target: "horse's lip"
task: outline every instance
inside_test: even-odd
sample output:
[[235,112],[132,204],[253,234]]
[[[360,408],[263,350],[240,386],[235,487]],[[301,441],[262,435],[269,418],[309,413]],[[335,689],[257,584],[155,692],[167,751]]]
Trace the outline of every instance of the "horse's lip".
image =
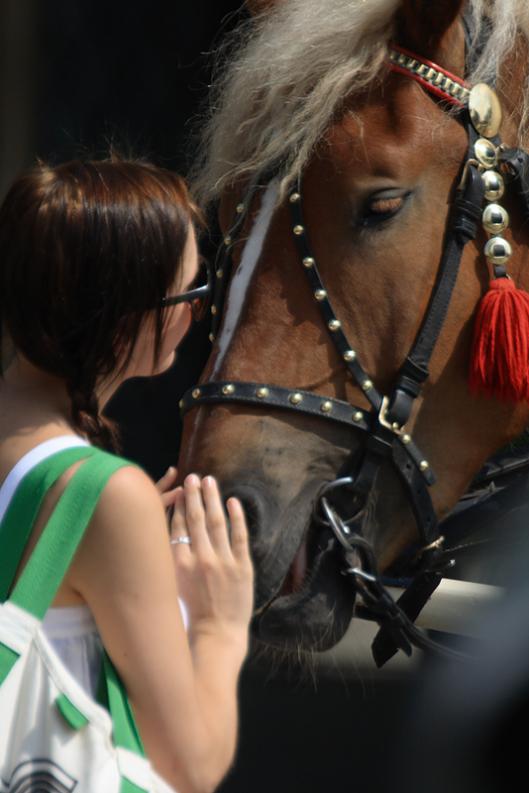
[[252,629],[257,638],[267,644],[286,649],[324,650],[333,646],[343,637],[353,615],[355,592],[350,580],[340,574],[340,558],[336,548],[336,542],[329,533],[324,547],[320,547],[311,561],[308,574],[304,585],[300,591],[272,598],[254,617]]

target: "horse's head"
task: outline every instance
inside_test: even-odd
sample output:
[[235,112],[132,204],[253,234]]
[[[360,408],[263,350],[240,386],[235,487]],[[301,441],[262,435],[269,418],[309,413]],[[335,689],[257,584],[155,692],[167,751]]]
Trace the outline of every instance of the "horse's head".
[[[467,130],[447,108],[416,82],[386,67],[390,40],[458,75],[468,73],[460,0],[436,2],[384,0],[368,3],[334,0],[326,6],[305,0],[287,0],[259,17],[261,27],[233,69],[213,141],[213,159],[230,164],[212,174],[209,181],[229,185],[222,193],[221,222],[227,233],[241,206],[240,180],[285,161],[284,175],[302,171],[303,229],[293,233],[292,198],[278,178],[256,193],[233,252],[234,266],[219,331],[202,381],[251,382],[283,387],[295,402],[301,390],[321,398],[312,415],[271,407],[263,390],[253,405],[232,403],[196,407],[186,417],[181,470],[216,474],[226,495],[238,495],[246,506],[257,573],[256,624],[261,639],[276,645],[330,646],[342,635],[352,615],[351,583],[340,575],[334,540],[314,510],[323,485],[364,458],[367,435],[353,425],[373,404],[368,390],[351,376],[321,310],[322,294],[307,277],[297,236],[310,236],[310,251],[341,328],[378,393],[390,394],[425,317],[443,256],[450,214],[469,145]],[[481,227],[477,239],[466,245],[446,317],[429,362],[429,376],[405,426],[438,479],[430,489],[434,509],[440,519],[449,512],[487,457],[523,430],[529,408],[471,395],[467,383],[473,315],[490,278],[482,251],[487,238]],[[364,536],[373,547],[381,570],[387,568],[418,536],[409,493],[389,456],[375,471],[367,497],[336,495],[335,503],[345,517],[359,513]],[[497,88],[504,108],[503,141],[515,145],[525,56],[512,39],[512,55],[500,65]],[[508,199],[514,254],[508,269],[519,285],[529,285],[525,271],[527,234],[519,207]],[[330,398],[356,405],[350,424],[333,422],[324,405]],[[508,19],[484,57],[493,58],[517,19],[509,4]],[[291,36],[290,43],[266,37]],[[233,103],[239,91],[240,108]]]

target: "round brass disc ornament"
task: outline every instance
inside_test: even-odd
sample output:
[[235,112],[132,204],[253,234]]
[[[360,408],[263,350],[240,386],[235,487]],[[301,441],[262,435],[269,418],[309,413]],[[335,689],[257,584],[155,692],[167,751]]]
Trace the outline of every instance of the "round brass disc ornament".
[[469,110],[472,123],[476,131],[485,138],[494,138],[499,132],[502,120],[502,112],[500,103],[496,92],[485,83],[479,83],[471,89],[469,97]]
[[494,168],[498,163],[498,151],[492,142],[485,138],[481,137],[476,142],[474,148],[475,155],[481,165],[488,169]]
[[483,226],[487,232],[495,236],[503,233],[509,227],[509,216],[507,211],[501,205],[494,203],[490,203],[485,209],[483,213]]

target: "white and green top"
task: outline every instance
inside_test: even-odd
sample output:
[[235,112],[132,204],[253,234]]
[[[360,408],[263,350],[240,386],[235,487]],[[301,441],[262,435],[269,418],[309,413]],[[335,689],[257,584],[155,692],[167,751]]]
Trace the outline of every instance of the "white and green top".
[[[95,698],[102,660],[102,645],[94,618],[87,606],[49,608],[41,626],[55,651],[65,666],[89,695]],[[20,459],[5,479],[0,489],[0,524],[7,511],[17,489],[24,478],[38,465],[50,456],[67,449],[82,448],[89,445],[83,438],[73,435],[65,435],[48,440],[36,446]]]

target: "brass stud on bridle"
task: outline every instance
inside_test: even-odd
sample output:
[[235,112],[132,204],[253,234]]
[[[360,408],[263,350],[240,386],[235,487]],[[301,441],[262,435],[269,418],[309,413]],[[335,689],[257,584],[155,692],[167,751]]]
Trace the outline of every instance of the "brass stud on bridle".
[[192,395],[193,399],[198,399],[201,395],[201,390],[198,388],[197,388],[192,391]]
[[314,296],[316,300],[320,302],[326,299],[327,298],[327,294],[326,290],[322,289],[319,289],[314,292]]
[[261,387],[256,390],[256,396],[261,399],[267,398],[269,395],[269,389],[265,387]]
[[474,153],[479,163],[487,169],[495,168],[498,163],[499,152],[496,146],[490,141],[485,138],[479,138],[474,146]]
[[488,240],[484,250],[485,255],[491,264],[496,265],[506,264],[511,257],[513,252],[512,247],[508,241],[499,236],[495,236]]
[[505,185],[504,180],[501,174],[492,170],[487,170],[482,175],[485,186],[485,198],[489,201],[495,202],[501,199],[505,192]]
[[293,227],[293,233],[297,236],[301,236],[304,232],[304,227],[301,225],[297,225]]
[[502,233],[509,227],[510,221],[509,215],[506,209],[500,205],[495,203],[491,203],[484,209],[482,221],[485,230],[492,235],[497,235]]
[[235,386],[232,384],[225,384],[222,389],[222,393],[225,395],[232,395],[235,391]]
[[332,411],[332,402],[328,401],[324,401],[320,406],[321,413],[322,412],[327,414]]
[[353,421],[355,421],[357,423],[363,420],[364,417],[362,412],[360,411],[355,411],[355,412],[353,415]]
[[329,321],[328,326],[328,327],[331,332],[335,332],[341,328],[341,322],[337,319],[333,319]]
[[355,360],[356,358],[356,352],[353,350],[346,350],[343,355],[343,359],[347,362],[351,362]]
[[295,192],[291,194],[289,199],[291,203],[295,203],[299,202],[301,197],[299,193],[297,192]]
[[313,257],[305,257],[303,260],[303,265],[308,269],[312,268],[315,264],[315,261]]
[[289,402],[293,405],[299,405],[303,400],[303,395],[298,392],[294,392],[296,393],[292,393],[289,397]]
[[373,384],[371,380],[367,379],[362,384],[362,390],[365,392],[369,391],[373,386]]

